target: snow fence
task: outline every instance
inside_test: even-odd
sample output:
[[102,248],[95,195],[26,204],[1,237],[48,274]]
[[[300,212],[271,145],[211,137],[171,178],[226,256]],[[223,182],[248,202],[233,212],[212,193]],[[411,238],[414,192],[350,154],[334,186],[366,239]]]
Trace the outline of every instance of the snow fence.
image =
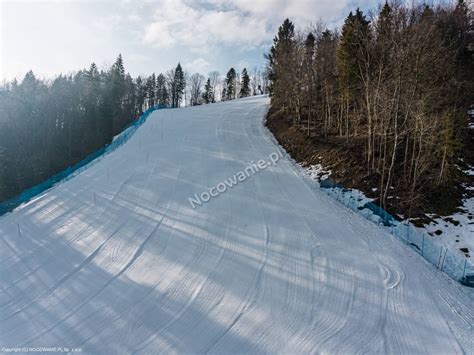
[[[348,189],[328,178],[324,180],[318,181],[317,185],[313,184],[316,180],[309,176],[306,180],[313,189],[316,185],[322,191],[328,194],[347,207],[389,231],[392,235],[396,236],[412,248],[429,262],[455,280],[469,287],[474,287],[474,264],[465,257],[458,253],[453,252],[435,242],[432,237],[415,229],[408,221],[400,222],[386,211],[372,202],[370,202],[353,193],[353,190]],[[275,145],[297,168],[300,173],[305,174],[305,169],[293,159],[279,143],[267,127],[263,132]],[[265,118],[262,125],[265,126]]]
[[321,182],[320,186],[322,190],[349,208],[387,229],[392,235],[396,236],[402,240],[432,264],[455,280],[459,281],[467,286],[474,287],[472,281],[474,278],[474,266],[472,262],[458,253],[451,251],[447,248],[435,242],[430,235],[423,233],[416,229],[407,221],[400,222],[387,212],[378,206],[371,202],[367,202],[353,194],[351,190],[335,184],[328,179]]
[[83,171],[93,164],[97,163],[102,158],[115,150],[129,140],[135,132],[146,120],[153,111],[164,108],[164,106],[157,105],[148,109],[140,115],[140,117],[128,125],[122,132],[115,136],[111,142],[88,156],[74,165],[69,167],[44,181],[24,191],[20,194],[10,199],[0,203],[0,216],[11,211],[20,205],[29,201],[54,186],[70,179],[77,174]]

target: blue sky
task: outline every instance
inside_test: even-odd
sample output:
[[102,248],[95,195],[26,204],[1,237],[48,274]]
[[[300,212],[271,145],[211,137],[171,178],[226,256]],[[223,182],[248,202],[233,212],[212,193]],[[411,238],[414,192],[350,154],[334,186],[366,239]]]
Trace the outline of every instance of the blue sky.
[[0,80],[22,77],[27,70],[32,69],[38,76],[48,78],[60,73],[69,73],[89,66],[94,61],[101,67],[109,66],[120,52],[123,56],[127,70],[134,76],[162,72],[174,67],[179,60],[189,73],[200,72],[205,75],[213,69],[225,73],[232,65],[239,71],[246,67],[251,70],[264,64],[263,54],[267,52],[278,27],[287,16],[294,21],[298,28],[303,29],[321,20],[330,28],[340,25],[349,12],[357,7],[364,9],[375,7],[378,2],[374,0],[349,1],[345,0],[248,0],[233,1],[204,0],[110,1],[20,1],[7,1],[0,2],[1,36]]

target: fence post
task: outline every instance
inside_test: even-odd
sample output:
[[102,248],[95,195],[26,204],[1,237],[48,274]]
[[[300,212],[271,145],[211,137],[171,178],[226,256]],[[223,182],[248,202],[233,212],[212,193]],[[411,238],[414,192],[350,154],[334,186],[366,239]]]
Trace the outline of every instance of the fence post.
[[20,224],[18,223],[17,222],[18,234],[19,239],[21,236]]
[[443,271],[444,264],[446,257],[446,255],[448,250],[446,247],[445,251],[442,261],[441,267],[440,270]]
[[96,202],[96,194],[94,191],[94,205]]
[[465,259],[464,262],[463,274],[462,279],[466,278],[465,277],[465,274],[467,262],[467,259]]
[[422,240],[421,253],[423,257],[424,255],[424,247],[425,235],[423,232],[422,236]]
[[407,232],[406,241],[408,245],[409,243],[409,237],[410,233],[409,228],[409,224],[407,220]]
[[438,269],[440,268],[440,264],[443,248],[441,245],[440,249],[440,253],[438,258],[437,265],[436,265]]

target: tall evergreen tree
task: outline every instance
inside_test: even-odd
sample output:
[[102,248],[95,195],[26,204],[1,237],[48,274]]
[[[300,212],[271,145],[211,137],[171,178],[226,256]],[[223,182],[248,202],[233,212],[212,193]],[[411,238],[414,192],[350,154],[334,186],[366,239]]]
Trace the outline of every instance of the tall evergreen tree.
[[156,79],[156,83],[157,103],[161,106],[166,108],[169,104],[169,96],[166,83],[166,79],[164,75],[160,73],[157,77]]
[[109,77],[111,90],[107,102],[108,104],[106,108],[111,111],[111,116],[107,115],[105,116],[110,117],[111,122],[110,131],[106,133],[106,136],[117,134],[122,128],[128,118],[122,112],[124,102],[124,98],[126,90],[125,76],[125,72],[123,60],[120,53],[115,62],[112,66]]
[[343,24],[337,55],[337,61],[341,83],[347,95],[351,96],[360,86],[362,80],[360,66],[363,59],[366,53],[368,40],[370,36],[369,22],[361,10],[357,9],[354,16],[351,11]]
[[100,108],[103,101],[103,93],[101,89],[101,79],[99,71],[96,64],[92,63],[88,71],[85,72],[85,77],[84,90],[82,90],[82,95],[81,99],[84,110],[84,114],[89,133],[85,139],[84,145],[88,147],[99,147],[101,135],[100,128],[100,123],[104,121],[103,117],[100,114]]
[[226,76],[225,84],[226,96],[226,100],[231,100],[235,98],[235,94],[236,94],[235,90],[236,88],[235,87],[236,73],[234,68],[230,68]]
[[221,101],[226,101],[227,99],[227,90],[225,84],[222,89],[221,96]]
[[145,100],[145,86],[143,82],[143,79],[139,76],[138,76],[135,83],[136,87],[136,115],[140,115],[143,112]]
[[156,102],[156,96],[155,98],[156,92],[156,77],[154,73],[147,79],[146,86],[147,107],[151,107],[155,106]]
[[212,87],[210,78],[208,78],[204,87],[204,91],[202,97],[205,104],[213,103],[214,102],[213,87]]
[[246,68],[244,68],[241,75],[241,86],[239,96],[242,97],[246,97],[250,95],[250,78],[247,72]]
[[268,61],[268,77],[270,81],[270,84],[268,88],[273,101],[277,101],[281,106],[283,111],[287,110],[290,105],[290,97],[288,93],[291,89],[290,85],[294,80],[291,70],[295,68],[293,64],[294,50],[296,46],[294,25],[288,18],[283,23],[279,28],[277,34],[273,40],[273,44],[267,57]]
[[179,62],[174,72],[174,76],[172,79],[171,87],[172,91],[171,95],[172,101],[172,107],[179,107],[181,104],[186,84],[183,70]]

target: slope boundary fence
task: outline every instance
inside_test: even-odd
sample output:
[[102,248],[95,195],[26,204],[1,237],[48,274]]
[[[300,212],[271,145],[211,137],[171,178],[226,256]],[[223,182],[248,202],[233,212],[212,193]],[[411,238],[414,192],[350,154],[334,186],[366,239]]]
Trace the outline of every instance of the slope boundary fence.
[[54,186],[66,181],[83,171],[92,165],[98,162],[104,157],[114,151],[128,141],[142,124],[145,123],[149,115],[156,110],[166,108],[163,106],[158,105],[150,108],[143,112],[137,119],[132,122],[120,133],[114,137],[112,141],[103,147],[92,153],[77,163],[52,176],[46,180],[25,190],[20,194],[0,203],[0,216],[12,211],[19,206],[29,201],[45,192]]
[[412,248],[425,259],[441,271],[443,271],[455,280],[469,287],[474,287],[474,264],[465,257],[435,242],[431,236],[418,230],[408,221],[399,221],[389,213],[372,202],[367,202],[362,199],[355,197],[350,190],[333,183],[329,180],[323,180],[320,185],[321,190],[328,194],[347,207],[375,223],[386,229],[393,235],[399,238]]
[[374,203],[361,199],[355,197],[351,190],[329,179],[318,181],[311,177],[306,176],[304,168],[288,154],[265,125],[266,118],[264,117],[261,128],[263,132],[275,145],[292,163],[296,170],[300,172],[303,176],[310,188],[319,189],[350,209],[383,228],[391,234],[400,239],[438,269],[444,272],[451,278],[466,286],[474,288],[474,263],[466,257],[462,257],[459,253],[454,252],[434,241],[431,236],[418,230],[407,220],[399,221],[389,213]]

